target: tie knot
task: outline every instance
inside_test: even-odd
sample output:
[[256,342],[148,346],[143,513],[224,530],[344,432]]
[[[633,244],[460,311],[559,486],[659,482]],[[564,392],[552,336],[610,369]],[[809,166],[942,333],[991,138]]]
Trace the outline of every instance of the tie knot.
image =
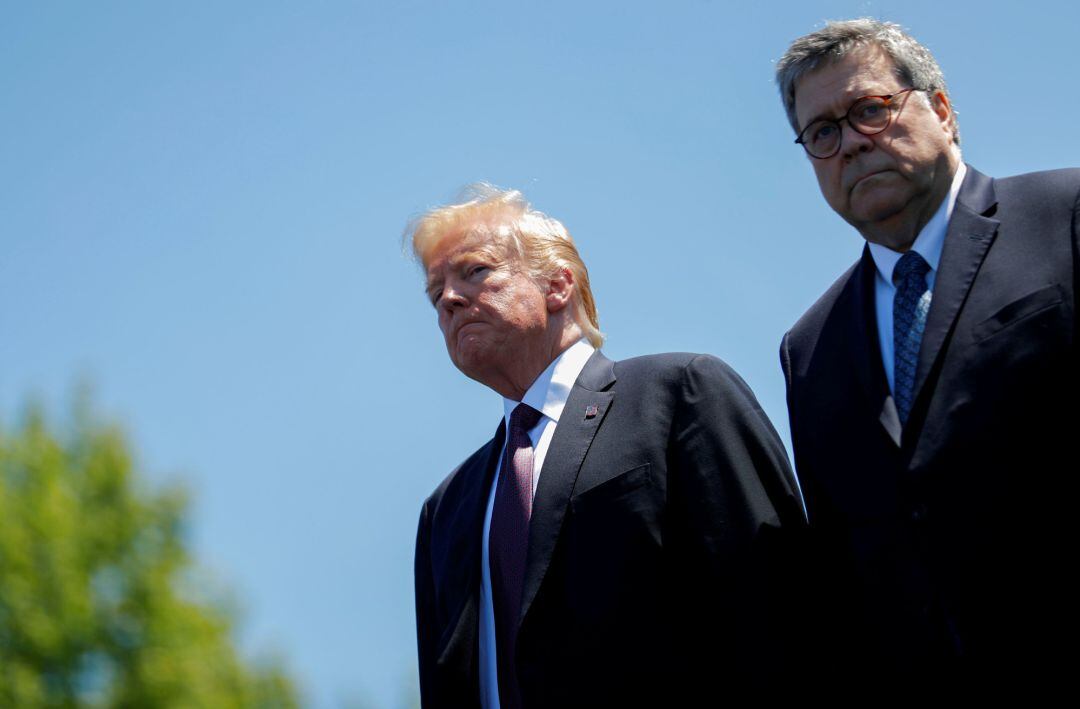
[[912,277],[924,277],[930,269],[929,265],[926,261],[920,254],[913,250],[910,250],[901,257],[894,270],[893,275],[893,279],[895,283],[900,283]]
[[536,426],[543,414],[530,406],[523,403],[520,403],[511,414],[510,421],[510,426],[511,432],[517,432],[526,433]]

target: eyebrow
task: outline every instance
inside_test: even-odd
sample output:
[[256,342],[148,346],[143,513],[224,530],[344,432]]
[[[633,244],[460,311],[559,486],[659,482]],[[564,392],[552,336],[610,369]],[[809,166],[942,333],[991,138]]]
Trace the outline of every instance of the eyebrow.
[[[457,255],[451,258],[446,265],[451,269],[459,267],[464,262],[478,260],[490,261],[493,266],[501,264],[503,260],[497,250],[490,245],[483,245]],[[440,276],[426,278],[426,292],[429,294],[435,288],[441,285],[445,279]]]
[[[805,125],[800,128],[800,131],[804,130],[811,125],[820,120],[827,120],[833,122],[838,122],[842,116],[838,117],[832,117],[825,113],[821,113],[807,121]],[[850,99],[850,103],[848,105],[848,110],[850,110],[850,106],[864,96],[872,95],[874,94],[857,94],[854,98]],[[846,111],[842,114],[846,116]]]
[[443,279],[439,278],[430,278],[426,279],[425,290],[425,295],[426,293],[429,297],[433,291],[442,284]]
[[826,117],[826,114],[820,114],[808,120],[805,125],[804,125],[799,128],[801,134],[804,131],[810,126],[817,122],[822,120],[826,120],[832,122],[836,122],[840,119],[836,118]]
[[[867,89],[863,89],[859,93],[855,93],[849,100],[847,107],[844,113],[844,117],[854,104],[863,98],[870,97],[893,96],[904,89],[898,89],[892,90],[886,93],[873,93],[875,92],[866,93]],[[811,118],[805,125],[800,127],[800,132],[819,120],[827,120],[835,123],[839,121],[843,116],[832,118],[823,113]]]
[[425,275],[425,293],[430,294],[431,291],[442,283],[444,279],[438,275],[432,275],[429,273]]

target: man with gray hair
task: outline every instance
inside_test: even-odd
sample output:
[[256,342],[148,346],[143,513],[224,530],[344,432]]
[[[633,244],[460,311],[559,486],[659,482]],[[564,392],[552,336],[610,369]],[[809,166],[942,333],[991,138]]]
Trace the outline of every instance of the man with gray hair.
[[[411,247],[426,272],[427,292],[452,361],[466,375],[500,394],[504,413],[494,437],[458,466],[423,505],[417,538],[415,572],[420,683],[423,706],[463,708],[689,706],[721,685],[726,697],[751,689],[769,690],[773,676],[783,676],[783,648],[777,641],[791,589],[775,575],[783,572],[781,534],[803,526],[801,502],[782,444],[746,384],[720,360],[704,355],[664,354],[612,362],[599,351],[602,338],[585,266],[563,224],[532,209],[520,193],[480,186],[459,203],[430,210],[410,227]],[[419,430],[454,412],[442,411],[415,420]]]
[[788,118],[828,204],[866,240],[861,257],[784,336],[780,353],[787,386],[795,462],[807,503],[818,583],[809,595],[817,621],[814,675],[835,687],[882,692],[947,688],[1043,691],[1073,674],[1073,652],[1061,652],[1060,641],[1075,638],[1074,523],[1078,469],[1074,437],[1080,429],[1075,318],[1080,240],[1080,170],[1061,170],[993,180],[962,162],[956,114],[938,63],[927,49],[895,24],[861,19],[834,23],[794,41],[777,66],[776,77]]

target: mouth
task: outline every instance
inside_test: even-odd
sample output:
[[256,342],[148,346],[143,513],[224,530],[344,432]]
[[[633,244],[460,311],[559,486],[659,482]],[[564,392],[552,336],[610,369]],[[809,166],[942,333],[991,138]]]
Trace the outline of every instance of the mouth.
[[872,178],[880,176],[890,172],[892,172],[892,170],[885,168],[886,169],[875,170],[864,174],[857,178],[852,184],[849,191],[853,191],[866,181]]
[[463,336],[468,334],[469,332],[485,325],[486,324],[480,321],[472,320],[473,321],[468,321],[458,326],[455,331],[454,334],[455,339],[459,341]]

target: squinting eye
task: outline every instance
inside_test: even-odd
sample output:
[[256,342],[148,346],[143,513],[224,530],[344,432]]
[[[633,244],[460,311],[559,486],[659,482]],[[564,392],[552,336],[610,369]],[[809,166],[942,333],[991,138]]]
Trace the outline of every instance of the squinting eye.
[[434,292],[430,295],[430,301],[433,306],[437,306],[440,299],[442,295],[442,290]]
[[885,104],[879,101],[869,101],[857,107],[853,115],[857,121],[870,121],[880,117],[881,112],[885,109]]
[[832,140],[836,130],[835,124],[828,122],[823,122],[814,127],[810,132],[810,138],[812,143],[820,143]]
[[484,265],[478,265],[471,268],[468,273],[470,277],[478,275],[484,271],[488,270],[488,267]]

